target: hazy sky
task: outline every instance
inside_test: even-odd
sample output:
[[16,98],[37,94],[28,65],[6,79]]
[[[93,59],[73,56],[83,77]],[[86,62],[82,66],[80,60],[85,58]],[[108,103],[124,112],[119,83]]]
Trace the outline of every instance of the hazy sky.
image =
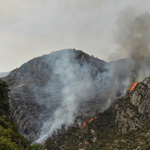
[[129,8],[134,10],[138,13],[148,11],[150,10],[150,0],[124,0],[126,1],[118,0],[51,0],[0,0],[0,72],[10,71],[20,66],[24,63],[33,58],[41,55],[51,53],[52,51],[69,48],[73,48],[82,50],[87,53],[94,56],[104,60],[115,59],[119,58],[117,46],[115,43],[114,36],[116,28],[116,22],[122,10]]

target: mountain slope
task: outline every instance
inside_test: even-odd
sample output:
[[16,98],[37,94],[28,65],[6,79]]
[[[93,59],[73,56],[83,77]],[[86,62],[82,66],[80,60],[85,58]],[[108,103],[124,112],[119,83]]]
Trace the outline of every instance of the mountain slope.
[[58,137],[56,136],[50,139],[46,140],[45,144],[45,148],[50,149],[61,149],[70,150],[68,149],[77,150],[82,150],[86,149],[93,150],[99,149],[104,150],[109,149],[118,150],[122,149],[123,150],[150,150],[150,143],[149,145],[150,138],[150,77],[146,77],[142,82],[138,83],[131,93],[125,98],[119,99],[113,104],[112,104],[110,108],[102,113],[98,114],[96,119],[89,123],[87,122],[86,126],[81,128],[77,127],[71,128],[66,132]]
[[[52,118],[57,121],[57,117],[53,116],[55,111],[60,112],[67,115],[71,114],[72,115],[67,117],[68,121],[65,121],[65,115],[63,120],[69,124],[71,119],[72,124],[77,121],[74,116],[84,117],[86,120],[95,114],[95,110],[99,111],[101,106],[99,102],[99,94],[98,90],[99,88],[97,76],[101,73],[105,71],[104,65],[105,67],[106,62],[90,56],[82,51],[72,50],[60,50],[52,53],[41,57],[35,58],[24,64],[20,68],[16,69],[9,74],[6,78],[3,78],[9,86],[10,90],[9,94],[10,98],[9,102],[10,104],[10,112],[19,128],[19,132],[32,141],[36,140],[40,132],[42,132],[43,123],[44,123]],[[78,104],[74,108],[70,109],[70,105],[68,105],[68,98],[75,99],[78,101],[71,103]],[[62,123],[60,123],[57,128],[60,128]],[[71,98],[70,93],[74,93]],[[48,125],[47,129],[51,128]],[[46,129],[43,130],[46,132]],[[47,124],[51,124],[51,122]]]
[[14,150],[12,149],[19,150],[25,150],[31,149],[30,144],[30,142],[17,132],[18,128],[14,123],[11,116],[10,117],[9,107],[7,91],[8,93],[8,87],[4,81],[3,83],[0,79],[0,149],[3,150]]
[[[148,58],[140,59],[141,65],[137,67],[137,61],[131,58],[108,63],[93,57],[81,51],[68,49],[54,52],[50,54],[35,58],[24,64],[19,68],[14,70],[6,77],[2,79],[6,81],[10,88],[9,96],[10,112],[15,122],[18,126],[19,132],[32,142],[39,142],[44,141],[50,137],[55,137],[63,133],[67,133],[63,137],[64,141],[56,140],[60,141],[58,145],[55,140],[51,140],[51,147],[47,143],[48,148],[52,148],[52,144],[55,148],[62,148],[67,149],[67,145],[73,145],[70,143],[76,139],[72,148],[76,149],[80,147],[86,147],[85,145],[92,145],[92,141],[99,137],[102,141],[107,140],[107,136],[103,139],[101,135],[108,133],[111,138],[112,143],[105,145],[104,147],[113,143],[115,137],[114,134],[125,134],[129,131],[139,128],[144,124],[147,119],[147,114],[148,100],[143,104],[143,95],[147,94],[148,90],[148,83],[147,81],[142,82],[136,86],[134,90],[138,87],[139,91],[132,95],[132,92],[127,92],[131,95],[125,98],[126,94],[126,91],[134,82],[139,80],[139,78],[145,77],[149,71]],[[86,122],[96,115],[97,119],[93,118],[94,122],[98,121],[98,126],[93,126],[93,129],[89,128],[87,131],[87,125],[82,131],[81,128],[84,122]],[[74,136],[72,134],[78,130],[80,133],[79,140],[78,135]],[[101,127],[103,134],[100,133],[98,127]],[[137,96],[139,103],[136,102]],[[95,131],[97,133],[93,136]],[[65,142],[63,145],[59,144]],[[141,89],[147,89],[144,91]],[[71,138],[68,134],[71,134]],[[91,139],[88,135],[92,137]]]

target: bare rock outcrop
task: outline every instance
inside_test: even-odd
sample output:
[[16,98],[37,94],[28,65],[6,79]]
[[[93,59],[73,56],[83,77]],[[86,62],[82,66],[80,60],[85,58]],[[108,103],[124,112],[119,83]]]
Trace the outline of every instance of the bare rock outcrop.
[[143,124],[150,115],[150,77],[147,77],[141,82],[137,84],[137,85],[130,94],[129,96],[122,100],[122,99],[116,102],[115,107],[114,107],[116,111],[116,121],[118,124],[121,132],[124,133],[125,133],[131,130],[135,130],[142,126]]

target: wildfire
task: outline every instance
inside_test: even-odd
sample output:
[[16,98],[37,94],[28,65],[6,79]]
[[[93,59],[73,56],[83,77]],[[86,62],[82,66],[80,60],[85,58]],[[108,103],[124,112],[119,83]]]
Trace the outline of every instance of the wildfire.
[[94,119],[93,118],[89,120],[89,123],[93,121]]
[[137,83],[136,81],[131,88],[128,93],[130,93],[125,97],[127,98],[131,92],[131,90],[132,92],[135,87],[136,87]]
[[[91,119],[88,121],[89,123],[96,119],[97,117],[96,115],[95,117]],[[84,122],[83,126],[84,128],[87,124],[88,123]]]
[[85,122],[84,121],[83,127],[85,127],[87,123]]
[[134,89],[137,84],[137,82],[135,82],[132,87],[131,86],[130,92]]
[[45,142],[46,139],[44,139],[40,142],[41,145],[44,141]]

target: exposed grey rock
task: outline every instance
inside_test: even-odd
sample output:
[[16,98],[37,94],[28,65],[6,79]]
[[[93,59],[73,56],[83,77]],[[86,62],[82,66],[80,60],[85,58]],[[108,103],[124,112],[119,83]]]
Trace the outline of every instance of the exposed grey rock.
[[133,105],[138,106],[141,101],[141,95],[138,95],[140,94],[136,91],[135,93],[134,91],[133,97],[132,95],[131,101]]
[[[147,77],[135,87],[129,96],[122,101],[116,102],[115,106],[114,107],[116,111],[116,120],[114,121],[118,122],[118,124],[119,128],[122,133],[125,133],[131,130],[135,130],[143,125],[144,121],[146,120],[149,115],[150,117],[150,88],[149,90],[150,77]],[[120,105],[118,104],[119,102],[120,104]],[[124,107],[119,107],[122,106]]]
[[[55,63],[67,50],[62,51],[54,52],[48,55],[45,55],[41,57],[35,58],[24,64],[19,68],[14,70],[4,79],[10,87],[10,93],[9,91],[10,101],[9,99],[10,107],[11,115],[12,115],[19,128],[19,132],[29,139],[30,141],[34,141],[38,137],[42,127],[43,122],[45,122],[53,113],[57,108],[62,108],[61,103],[63,97],[62,92],[63,85],[59,78],[59,74],[54,73],[54,69]],[[103,73],[111,69],[117,72],[113,72],[117,77],[118,82],[128,78],[128,73],[132,71],[125,72],[124,70],[129,68],[121,68],[122,64],[127,63],[128,65],[128,60],[122,60],[110,63],[106,63],[106,62],[90,56],[81,51],[71,50],[73,54],[71,58],[71,62],[75,63],[81,67],[85,65],[88,70],[84,76],[91,76],[92,80],[94,86],[87,99],[87,103],[80,103],[79,108],[80,108],[76,115],[80,117],[84,118],[85,121],[92,117],[101,110],[101,111],[107,109],[111,102],[111,98],[115,95],[111,95],[109,100],[107,99],[108,97],[114,89],[114,81],[110,77],[108,73],[107,78],[103,78]],[[141,126],[145,120],[144,113],[150,115],[150,104],[149,100],[150,94],[150,78],[146,78],[143,82],[139,83],[135,88],[125,100],[120,100],[115,103],[114,108],[116,112],[116,117],[115,121],[117,122],[120,129],[123,133],[125,133],[131,130],[134,130]],[[121,84],[117,85],[119,90],[114,94],[120,96],[120,92],[122,88]],[[106,92],[101,86],[106,85],[112,81],[112,84],[105,87],[110,89]],[[99,92],[104,93],[104,98]],[[116,67],[117,63],[117,70],[114,70],[114,66]],[[96,78],[102,76],[101,78]]]
[[[18,126],[19,132],[29,139],[30,141],[34,141],[38,136],[41,130],[43,122],[47,120],[53,113],[53,111],[60,107],[62,96],[61,92],[62,88],[62,84],[57,74],[54,73],[54,66],[55,62],[60,56],[68,50],[62,51],[54,52],[48,55],[44,55],[41,57],[35,58],[24,64],[20,68],[13,70],[6,78],[2,79],[5,80],[9,86],[10,90],[9,94],[10,98],[9,102],[10,104],[10,108],[11,114],[15,122]],[[81,51],[73,50],[69,50],[74,53],[74,57],[72,59],[73,62],[81,66],[88,65],[88,71],[89,75],[94,77],[99,74],[105,70],[104,65],[107,63],[94,57],[91,57],[87,54]],[[97,103],[98,97],[94,94],[89,97],[89,99],[92,98],[92,103],[87,103],[86,107],[81,103],[80,107],[81,107],[80,112],[78,112],[78,115],[82,116],[83,112],[85,114],[85,118],[89,117],[85,111],[92,115],[94,109],[99,109],[99,105],[94,104]],[[93,81],[95,85],[95,92],[99,85],[98,84],[95,79]],[[81,109],[84,107],[86,109]]]

